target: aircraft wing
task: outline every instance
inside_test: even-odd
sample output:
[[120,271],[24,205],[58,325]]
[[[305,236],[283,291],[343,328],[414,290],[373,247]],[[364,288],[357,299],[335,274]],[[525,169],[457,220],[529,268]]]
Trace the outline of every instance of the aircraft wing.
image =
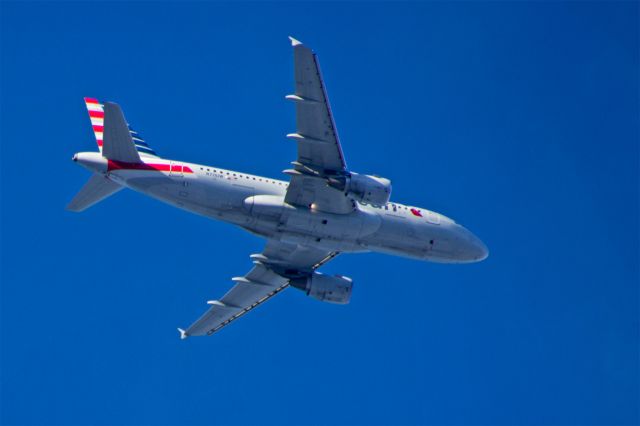
[[274,240],[269,240],[263,252],[250,256],[254,261],[255,265],[245,276],[232,278],[236,284],[219,300],[214,300],[207,302],[211,307],[186,330],[179,329],[183,339],[189,336],[210,335],[232,322],[288,287],[290,278],[307,275],[320,266],[336,256],[337,252],[328,252],[314,248],[279,242]]
[[313,51],[300,42],[290,37],[294,53],[294,65],[295,93],[285,98],[295,102],[296,114],[296,132],[286,136],[296,141],[298,150],[297,160],[293,162],[294,169],[284,171],[292,177],[285,199],[287,203],[304,206],[314,205],[316,209],[333,213],[350,213],[354,207],[352,202],[340,191],[326,185],[326,178],[347,174],[347,168],[320,70],[317,57]]

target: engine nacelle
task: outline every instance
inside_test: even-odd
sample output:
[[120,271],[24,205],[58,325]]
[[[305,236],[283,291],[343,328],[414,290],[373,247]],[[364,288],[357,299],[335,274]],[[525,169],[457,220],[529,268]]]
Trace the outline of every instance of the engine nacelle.
[[308,277],[292,279],[290,283],[292,287],[305,291],[307,295],[321,301],[339,304],[345,304],[349,303],[351,296],[353,283],[351,278],[340,276],[339,275],[333,276],[326,275],[315,272]]
[[352,172],[349,176],[337,178],[333,178],[329,180],[329,185],[344,192],[349,196],[354,199],[361,202],[378,206],[384,205],[389,201],[392,188],[391,181],[385,178],[368,175],[362,175]]

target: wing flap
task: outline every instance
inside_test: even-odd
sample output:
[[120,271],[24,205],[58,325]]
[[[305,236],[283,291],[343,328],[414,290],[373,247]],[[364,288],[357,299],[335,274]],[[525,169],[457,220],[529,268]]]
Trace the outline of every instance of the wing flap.
[[286,283],[288,280],[276,274],[262,265],[256,265],[245,277],[249,282],[241,282],[235,285],[221,300],[225,304],[242,307],[253,301],[258,300],[266,295],[276,288]]
[[353,211],[354,207],[353,201],[344,195],[344,193],[334,188],[329,187],[324,179],[318,177],[302,175],[296,175],[292,177],[285,196],[285,202],[294,205],[305,206],[309,206],[313,205],[314,209],[330,213],[339,214],[347,214]]

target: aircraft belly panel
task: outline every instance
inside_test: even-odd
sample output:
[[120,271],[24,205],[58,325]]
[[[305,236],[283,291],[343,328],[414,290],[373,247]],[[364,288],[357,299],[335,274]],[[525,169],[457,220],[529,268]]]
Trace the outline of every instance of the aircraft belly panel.
[[349,214],[335,214],[320,212],[302,208],[286,208],[283,213],[282,222],[286,231],[303,233],[311,235],[317,238],[329,238],[339,240],[349,240],[354,241],[362,237],[370,234],[376,231],[380,225],[380,218],[376,215],[366,212],[357,210]]

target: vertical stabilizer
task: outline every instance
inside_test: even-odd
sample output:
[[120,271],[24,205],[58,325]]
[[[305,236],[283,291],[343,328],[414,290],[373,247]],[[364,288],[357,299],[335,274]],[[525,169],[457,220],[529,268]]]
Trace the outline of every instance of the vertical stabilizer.
[[[102,154],[105,135],[105,120],[110,120],[105,118],[105,104],[94,98],[85,97],[84,100],[88,111],[96,141],[99,150]],[[124,121],[132,140],[136,150],[140,156],[149,157],[159,157],[156,153],[145,141],[140,134],[136,131],[125,121],[119,106],[113,104],[118,110],[120,115],[122,115],[122,121]]]
[[119,105],[107,101],[104,105],[104,137],[102,151],[102,155],[106,158],[110,160],[132,163],[139,163],[141,160],[135,145],[128,125]]

